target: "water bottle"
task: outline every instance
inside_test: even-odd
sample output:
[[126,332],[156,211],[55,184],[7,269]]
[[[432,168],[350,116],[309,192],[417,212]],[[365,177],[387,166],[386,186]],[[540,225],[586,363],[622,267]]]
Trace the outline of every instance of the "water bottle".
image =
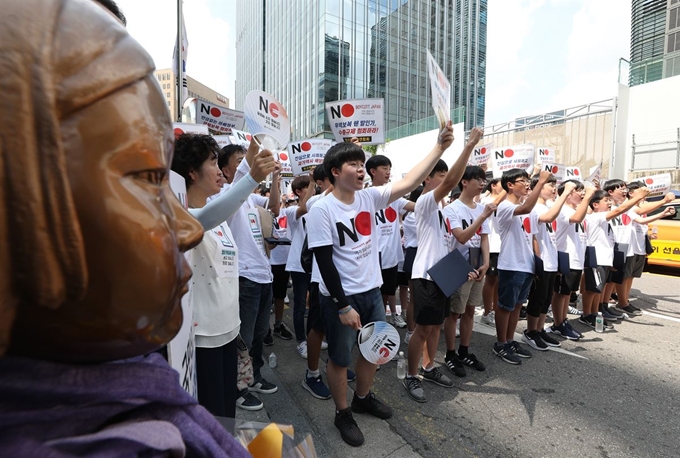
[[399,351],[399,358],[397,362],[397,378],[401,380],[405,379],[406,375],[406,360],[405,360],[403,351]]
[[277,365],[277,358],[274,352],[271,352],[269,356],[269,367],[271,368],[275,368]]
[[599,333],[603,333],[604,331],[604,320],[602,312],[598,312],[595,323],[595,331]]

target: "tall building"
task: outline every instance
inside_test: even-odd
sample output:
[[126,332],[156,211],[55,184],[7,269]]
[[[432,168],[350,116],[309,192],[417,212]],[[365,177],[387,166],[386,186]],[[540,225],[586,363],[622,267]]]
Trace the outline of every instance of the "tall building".
[[456,122],[466,121],[466,129],[484,124],[487,0],[354,0],[317,2],[312,0],[295,0],[285,2],[259,1],[237,3],[236,80],[236,108],[241,107],[246,94],[253,89],[264,90],[280,100],[289,114],[294,137],[332,136],[325,114],[325,103],[348,98],[383,98],[385,102],[385,117],[388,140],[437,128],[431,103],[430,86],[426,63],[426,50],[430,50],[451,83],[452,119]]
[[633,86],[680,74],[680,10],[680,0],[632,0],[631,17],[631,36],[629,86]]
[[[186,74],[188,95],[195,98],[218,105],[229,108],[229,99],[223,95],[194,79]],[[176,114],[176,79],[174,71],[168,68],[154,71],[154,74],[158,81],[162,90],[174,121]]]

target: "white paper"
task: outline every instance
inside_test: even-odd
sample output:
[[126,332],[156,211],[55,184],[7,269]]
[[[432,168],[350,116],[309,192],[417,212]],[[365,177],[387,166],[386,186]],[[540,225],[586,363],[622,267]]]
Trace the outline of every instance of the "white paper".
[[326,111],[330,126],[337,142],[349,141],[356,136],[363,145],[377,145],[385,143],[384,108],[384,99],[352,99],[325,103]]

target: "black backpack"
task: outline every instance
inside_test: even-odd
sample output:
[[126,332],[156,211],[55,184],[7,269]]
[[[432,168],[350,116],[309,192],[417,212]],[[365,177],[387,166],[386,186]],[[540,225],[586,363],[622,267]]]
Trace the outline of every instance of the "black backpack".
[[300,260],[301,265],[303,269],[306,273],[312,273],[313,257],[313,252],[308,246],[308,237],[309,236],[305,235],[301,251]]

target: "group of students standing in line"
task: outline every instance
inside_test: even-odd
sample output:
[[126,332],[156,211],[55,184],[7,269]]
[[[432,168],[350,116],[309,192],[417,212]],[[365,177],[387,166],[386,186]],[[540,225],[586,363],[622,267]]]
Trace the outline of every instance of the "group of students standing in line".
[[[408,368],[403,387],[416,402],[427,402],[422,380],[450,388],[454,382],[433,362],[443,325],[446,343],[445,365],[455,376],[465,376],[466,367],[483,372],[485,365],[469,350],[476,307],[484,305],[483,323],[495,325],[497,340],[491,351],[507,363],[518,364],[532,353],[513,339],[523,304],[527,302],[527,327],[522,340],[538,351],[561,345],[556,335],[576,341],[583,335],[567,321],[570,294],[580,289],[584,299],[580,323],[594,328],[597,312],[603,312],[606,326],[626,313],[631,316],[641,313],[627,301],[633,278],[640,276],[644,265],[646,224],[665,215],[643,216],[669,200],[642,204],[649,191],[642,184],[610,179],[601,190],[571,179],[557,185],[554,175],[544,171],[531,177],[522,169],[510,169],[499,179],[487,180],[484,168],[466,165],[484,131],[474,127],[463,151],[450,169],[440,157],[454,140],[450,123],[441,130],[434,148],[402,180],[390,182],[391,162],[379,154],[367,160],[358,142],[335,144],[310,176],[296,177],[291,186],[299,205],[280,205],[278,167],[271,153],[252,144],[247,152],[235,144],[220,150],[210,136],[184,135],[177,138],[172,168],[186,179],[190,210],[203,224],[207,235],[191,256],[194,273],[191,292],[195,309],[199,401],[216,415],[234,417],[236,406],[254,411],[263,407],[253,393],[274,393],[278,387],[262,378],[263,345],[271,343],[270,315],[273,299],[275,306],[274,335],[286,340],[296,337],[298,354],[308,360],[302,386],[317,399],[333,398],[336,408],[335,424],[345,442],[358,447],[365,439],[351,413],[368,413],[385,420],[393,412],[369,390],[378,367],[359,355],[355,364],[356,374],[349,369],[358,331],[363,324],[385,320],[388,307],[395,326],[407,328]],[[458,250],[473,266],[467,280],[450,298],[445,295],[427,272],[452,250]],[[274,213],[273,236],[290,237],[291,245],[268,246],[261,228],[270,213]],[[283,323],[283,307],[290,276],[293,286],[293,335]],[[260,180],[274,172],[269,198],[252,193]],[[322,348],[328,348],[327,387],[318,367]],[[625,262],[614,270],[614,250],[625,250]],[[395,310],[397,287],[406,312],[406,320]],[[347,381],[358,382],[351,404],[346,397]],[[617,309],[607,305],[615,284],[619,297]],[[252,362],[252,378],[237,372]],[[554,324],[545,325],[551,307]],[[454,199],[447,205],[443,204],[450,193]],[[246,347],[251,361],[243,361]],[[366,173],[372,185],[365,189]]]

